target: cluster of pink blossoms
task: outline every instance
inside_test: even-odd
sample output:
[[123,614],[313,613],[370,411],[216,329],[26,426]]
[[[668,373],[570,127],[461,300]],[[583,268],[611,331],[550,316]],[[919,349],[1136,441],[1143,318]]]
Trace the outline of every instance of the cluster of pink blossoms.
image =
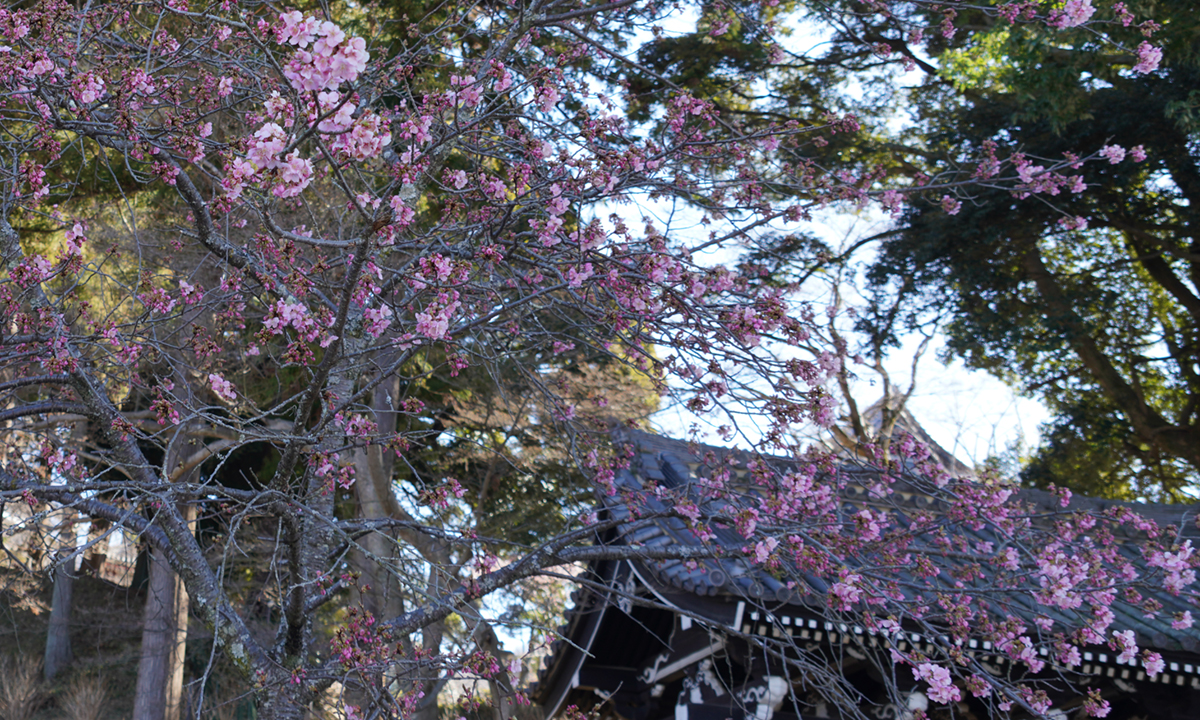
[[385,305],[381,305],[378,307],[365,309],[363,314],[364,330],[373,338],[377,338],[382,335],[391,324],[391,319],[393,315],[391,308]]
[[925,680],[929,685],[929,698],[937,703],[949,703],[961,700],[961,693],[958,687],[954,685],[952,676],[946,668],[932,663],[922,663],[912,670],[917,680]]
[[199,303],[203,298],[203,291],[196,286],[184,280],[180,280],[179,283],[181,297],[185,305],[191,305]]
[[432,303],[423,311],[416,313],[417,324],[416,328],[417,333],[433,340],[445,339],[448,335],[451,319],[461,305],[458,292],[453,291],[439,293],[436,301]]
[[1060,547],[1050,546],[1043,550],[1037,557],[1038,568],[1042,590],[1035,595],[1038,602],[1048,606],[1066,609],[1072,609],[1080,607],[1083,601],[1082,595],[1076,588],[1085,582],[1090,574],[1087,559],[1078,556],[1068,557]]
[[326,347],[337,339],[336,335],[326,333],[323,325],[314,318],[303,304],[279,300],[272,307],[263,325],[265,329],[273,335],[279,335],[289,326],[293,327],[300,336],[307,342],[314,342],[320,338],[320,347]]
[[236,400],[236,392],[232,383],[227,380],[220,375],[211,372],[208,377],[210,387],[219,398],[231,402]]
[[1194,550],[1189,539],[1175,552],[1167,552],[1153,551],[1147,554],[1148,564],[1152,567],[1160,568],[1164,570],[1163,584],[1171,594],[1177,595],[1187,586],[1196,581],[1196,574],[1192,567],[1192,558]]
[[771,554],[778,545],[778,541],[772,537],[767,537],[766,539],[756,543],[753,549],[753,555],[755,562],[762,564],[767,562]]
[[100,76],[90,73],[77,77],[75,85],[75,95],[78,101],[85,104],[90,104],[97,101],[103,96],[106,89],[105,81]]
[[[65,476],[70,475],[72,470],[77,466],[77,455],[61,447],[56,449],[46,457],[47,462],[54,471]],[[43,448],[43,454],[45,455],[46,448]]]
[[312,162],[294,150],[281,160],[280,155],[290,143],[290,136],[276,123],[268,122],[256,131],[250,143],[247,160],[236,159],[232,161],[229,174],[223,183],[227,196],[233,199],[239,197],[245,184],[261,173],[276,171],[279,182],[272,191],[279,197],[296,197],[311,183],[314,172]]
[[1147,73],[1155,71],[1161,62],[1163,53],[1161,49],[1151,45],[1147,42],[1142,42],[1138,48],[1138,61],[1133,70],[1140,73]]
[[342,427],[345,433],[350,436],[361,437],[368,437],[377,433],[377,424],[373,421],[360,414],[354,413],[338,413],[335,417],[335,422]]
[[863,596],[862,579],[861,575],[854,573],[846,573],[840,580],[832,585],[829,590],[829,604],[833,609],[841,611],[849,611],[855,603],[859,602]]
[[[276,34],[281,41],[299,48],[284,68],[283,74],[293,88],[302,93],[317,93],[317,100],[309,109],[308,118],[331,143],[332,149],[360,162],[378,156],[391,141],[384,119],[369,111],[359,113],[359,107],[337,91],[342,84],[354,82],[365,69],[369,59],[364,38],[347,36],[336,24],[293,11],[281,15]],[[295,141],[278,121],[265,122],[254,134],[245,159],[231,160],[229,173],[223,184],[230,200],[239,197],[245,185],[272,171],[277,182],[271,191],[280,198],[297,197],[312,181],[314,174],[313,162],[294,149],[281,157]],[[286,124],[295,118],[296,110],[275,92],[266,104],[269,116]]]
[[1060,29],[1079,26],[1087,22],[1095,12],[1090,0],[1069,0],[1065,4],[1062,11],[1052,11],[1048,23],[1052,27]]
[[[1092,534],[1106,522],[1105,517],[1083,513],[1058,526],[1059,541],[1042,539],[1027,556],[1011,546],[998,550],[993,542],[976,542],[969,546],[946,539],[945,549],[993,557],[995,566],[1030,577],[1041,586],[1030,590],[1041,609],[1077,610],[1082,627],[1051,636],[1058,621],[1044,614],[1031,617],[1036,633],[1015,617],[1001,622],[974,606],[971,597],[940,596],[936,601],[947,622],[947,632],[959,644],[981,632],[1000,654],[1038,674],[1052,661],[1071,669],[1083,663],[1083,645],[1107,644],[1121,664],[1141,666],[1151,680],[1164,672],[1166,664],[1160,654],[1138,646],[1135,631],[1110,628],[1117,621],[1113,606],[1122,599],[1120,587],[1141,577],[1136,564],[1123,557],[1115,544],[1098,541]],[[814,559],[797,537],[778,538],[760,536],[784,510],[788,517],[833,517],[838,514],[836,493],[829,508],[819,511],[805,503],[812,491],[814,469],[761,480],[765,491],[761,507],[731,509],[728,521],[749,542],[742,548],[748,559],[767,567],[790,554],[797,568],[820,574],[838,574],[826,597],[829,609],[842,613],[904,599],[906,595],[888,582],[848,568],[837,570]],[[1022,702],[1042,713],[1050,711],[1050,698],[1030,687],[1004,687],[987,678],[958,676],[952,660],[940,662],[920,653],[909,656],[892,649],[894,662],[911,666],[918,680],[927,682],[930,701],[945,704],[959,701],[968,691],[979,698],[1001,687],[1000,708]],[[970,481],[954,481],[955,502],[942,516],[978,530],[988,525],[1019,537],[1029,530],[1027,515],[1011,502],[1014,489]],[[1148,566],[1162,570],[1163,584],[1172,592],[1182,591],[1195,581],[1200,560],[1189,541],[1166,547],[1153,546],[1145,552]],[[864,509],[830,523],[830,541],[847,543],[842,550],[853,555],[862,543],[898,539],[885,536],[890,524],[888,514]],[[1154,522],[1123,509],[1106,520],[1126,524],[1155,538],[1161,534]],[[913,565],[916,577],[936,578],[942,569],[926,557],[905,554],[898,562]],[[700,510],[692,503],[680,502],[673,508],[692,525],[699,523]],[[892,446],[903,458],[927,458],[928,450],[919,451],[905,441]],[[725,485],[721,467],[715,467],[705,478],[705,487],[716,490]],[[1085,705],[1087,715],[1103,718],[1109,707],[1098,698]],[[1192,626],[1191,612],[1178,612],[1171,622],[1176,629]],[[931,616],[932,608],[915,602],[911,610],[914,617]],[[889,633],[902,629],[896,620],[880,620],[877,625]],[[681,377],[694,378],[702,371],[686,366],[678,370]],[[1059,506],[1071,505],[1071,493],[1056,491]],[[759,470],[752,461],[745,466],[750,474]],[[885,485],[876,496],[881,498],[890,492]],[[1146,612],[1155,613],[1153,603],[1146,604]],[[1033,568],[1022,570],[1025,558]]]
[[[344,82],[354,82],[365,69],[369,58],[364,39],[360,37],[348,37],[334,22],[320,21],[311,16],[306,17],[296,10],[280,15],[281,25],[277,33],[281,41],[300,48],[284,70],[284,75],[296,90],[304,92],[319,92],[334,89]],[[311,52],[304,49],[312,42]]]
[[361,161],[378,156],[391,141],[391,137],[382,118],[368,110],[362,111],[356,120],[355,113],[359,111],[358,105],[331,88],[318,94],[316,105],[310,108],[309,125],[316,125],[321,133],[332,135],[332,146],[334,150],[356,160]]

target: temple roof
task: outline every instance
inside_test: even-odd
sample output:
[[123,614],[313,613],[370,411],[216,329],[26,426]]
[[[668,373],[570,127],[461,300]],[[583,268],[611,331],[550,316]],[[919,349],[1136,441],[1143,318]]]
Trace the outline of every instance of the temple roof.
[[[594,591],[578,590],[565,627],[540,677],[540,702],[561,703],[568,669],[577,676],[587,657],[594,656],[605,604],[623,603],[622,611],[629,612],[628,596],[647,591],[662,606],[677,608],[683,614],[744,634],[778,638],[782,633],[829,642],[866,642],[871,633],[856,625],[850,612],[845,623],[836,621],[825,604],[826,581],[808,574],[790,584],[740,556],[689,562],[652,559],[599,563],[590,568],[588,578],[596,585],[619,589],[609,597]],[[654,485],[688,493],[709,463],[736,460],[741,467],[756,456],[738,450],[690,443],[637,431],[622,430],[614,440],[632,447],[631,463],[615,477],[618,493],[601,499],[602,508],[615,519],[634,519],[620,499],[622,490],[640,491]],[[1169,666],[1161,681],[1200,688],[1200,628],[1171,629],[1170,614],[1196,608],[1186,597],[1173,595],[1164,589],[1154,594],[1165,610],[1156,617],[1145,617],[1141,609],[1121,602],[1114,603],[1114,630],[1134,630],[1140,647],[1161,650]],[[903,524],[905,511],[937,511],[937,502],[902,479],[892,485],[895,492],[884,505],[872,499],[867,489],[879,472],[853,464],[840,465],[842,511],[852,514],[864,507],[886,507]],[[650,519],[622,525],[599,540],[605,543],[651,547],[704,544],[680,518],[653,515],[667,508],[650,493],[640,493]],[[1067,510],[1104,511],[1122,505],[1161,525],[1181,528],[1180,537],[1197,537],[1196,519],[1199,506],[1131,503],[1074,496]],[[1083,673],[1146,680],[1144,672],[1133,666],[1122,667],[1104,646],[1094,646],[1095,652],[1085,652]],[[1028,592],[1014,592],[1001,611],[1032,621],[1035,614],[1049,615],[1066,624],[1072,620],[1045,606],[1036,608]],[[1140,547],[1145,538],[1134,531],[1116,537],[1123,557],[1142,569],[1148,569]],[[1039,490],[1023,490],[1017,496],[1047,514],[1061,511],[1059,496]],[[739,555],[748,541],[732,528],[712,527],[713,541]],[[999,542],[986,527],[976,531],[957,527],[975,542]],[[786,458],[770,458],[769,463],[781,470],[796,463]],[[911,632],[908,641],[918,650],[928,639]],[[971,648],[987,653],[991,645],[972,641]]]
[[[681,560],[646,560],[639,563],[663,585],[699,595],[781,602],[815,597],[827,589],[823,580],[813,577],[805,578],[809,586],[790,589],[767,572],[741,558],[700,561],[700,567],[689,570]],[[636,448],[630,468],[619,473],[616,484],[623,489],[641,491],[649,481],[670,488],[686,487],[695,481],[697,469],[704,464],[706,456],[722,459],[731,454],[742,458],[742,464],[754,457],[739,450],[685,442],[639,431],[624,431],[617,439]],[[885,503],[876,503],[868,497],[867,483],[878,476],[878,471],[856,465],[842,465],[838,471],[848,480],[842,491],[843,509],[850,514],[864,507],[909,508],[915,510],[936,509],[934,500],[901,481],[893,486],[898,492]],[[1163,527],[1175,525],[1183,538],[1200,538],[1196,523],[1200,506],[1126,502],[1073,495],[1067,511],[1102,511],[1124,506]],[[625,525],[611,541],[650,547],[672,544],[700,545],[701,541],[679,518],[659,518],[651,525],[631,530]],[[1059,496],[1037,489],[1023,489],[1016,498],[1033,504],[1034,512],[1062,512]],[[1129,619],[1129,626],[1151,638],[1155,633],[1178,637],[1181,632],[1170,629],[1169,624],[1143,619],[1140,613]],[[741,550],[747,541],[733,529],[712,528],[717,542],[731,550]],[[1170,611],[1195,609],[1192,603],[1163,591],[1158,599]],[[1145,564],[1137,542],[1124,544],[1124,555],[1139,566]],[[617,518],[627,517],[628,510],[614,498],[604,498],[604,504]],[[974,531],[962,528],[975,541],[998,541],[986,530]],[[776,457],[770,461],[777,466],[796,465],[795,461]],[[647,500],[650,510],[662,509],[652,497]],[[1127,531],[1123,538],[1136,541],[1142,536]],[[1189,633],[1200,643],[1200,628]]]

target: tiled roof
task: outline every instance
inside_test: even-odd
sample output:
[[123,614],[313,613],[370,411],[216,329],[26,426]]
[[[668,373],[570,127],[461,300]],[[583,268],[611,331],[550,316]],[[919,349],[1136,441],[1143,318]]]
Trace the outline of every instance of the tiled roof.
[[[675,560],[642,560],[627,563],[628,572],[607,566],[608,578],[594,578],[615,586],[640,580],[662,600],[746,635],[779,637],[783,634],[808,642],[877,644],[871,633],[852,623],[831,621],[823,605],[827,582],[810,574],[791,586],[741,557],[686,562]],[[1200,629],[1173,630],[1168,619],[1172,613],[1196,609],[1186,598],[1163,590],[1155,595],[1165,611],[1150,619],[1135,607],[1119,602],[1113,608],[1116,618],[1111,629],[1135,630],[1139,646],[1161,650],[1169,666],[1156,682],[1200,687]],[[692,444],[636,431],[626,431],[616,439],[633,447],[632,463],[615,478],[619,490],[640,491],[650,484],[688,491],[705,457],[723,459],[734,450]],[[580,642],[599,625],[598,605],[606,601],[594,592],[577,592],[581,604],[568,613],[568,624],[560,631],[568,640],[559,640],[539,677],[543,689],[554,684],[551,674],[562,669],[564,655],[578,656],[569,664],[579,670],[590,646]],[[604,542],[652,547],[701,544],[701,540],[677,517],[660,518],[624,525]],[[1196,527],[1197,506],[1125,503],[1076,496],[1069,509],[1100,511],[1123,505],[1163,526],[1176,525],[1184,537],[1200,537]],[[1083,674],[1145,681],[1144,671],[1133,665],[1122,667],[1111,652],[1100,646],[1085,653]],[[872,504],[865,488],[876,474],[848,465],[838,470],[847,481],[842,492],[843,510],[853,512]],[[905,523],[905,511],[938,510],[935,501],[900,481],[887,506],[898,522]],[[1122,555],[1137,566],[1146,566],[1140,547],[1142,536],[1127,533],[1119,540]],[[1034,603],[1028,593],[1012,593],[1004,612],[1033,619]],[[1046,511],[1059,510],[1059,498],[1039,490],[1025,490],[1019,497]],[[983,641],[970,643],[969,653],[998,667],[1008,661]],[[747,541],[732,529],[714,527],[715,542],[739,551]],[[617,519],[630,519],[630,510],[619,501],[620,494],[601,499],[604,509]],[[650,513],[666,509],[652,494],[641,494]],[[920,649],[930,639],[907,632],[906,645]],[[997,541],[986,528],[972,533],[972,541]],[[1037,612],[1051,615],[1041,606]],[[1066,617],[1054,618],[1069,623]]]
[[[819,605],[828,585],[819,577],[804,576],[805,584],[792,588],[743,558],[702,560],[692,569],[680,560],[648,560],[638,563],[662,585],[698,595],[754,600],[766,606],[785,603]],[[638,491],[649,481],[672,488],[684,487],[695,480],[694,475],[703,455],[714,453],[719,457],[734,451],[707,446],[699,446],[633,430],[620,439],[633,444],[635,452],[630,469],[621,472],[617,479],[618,487]],[[1140,646],[1172,651],[1195,652],[1200,649],[1200,628],[1174,630],[1168,619],[1172,613],[1198,609],[1187,598],[1162,591],[1154,596],[1165,608],[1156,618],[1146,618],[1141,611],[1121,602],[1114,605],[1117,629],[1134,629]],[[1114,506],[1125,506],[1164,527],[1171,524],[1181,529],[1181,537],[1200,538],[1195,522],[1200,505],[1174,505],[1143,503],[1130,503],[1074,496],[1068,510],[1103,511]],[[621,532],[618,542],[651,547],[676,544],[697,545],[701,541],[678,518],[669,518]],[[853,467],[842,467],[841,473],[851,478],[843,492],[844,509],[851,513],[872,505],[865,488],[852,481],[856,474],[867,480],[873,473]],[[927,496],[898,485],[896,496],[888,499],[887,509],[937,510],[933,501]],[[1045,491],[1024,489],[1018,497],[1047,512],[1059,510],[1059,498]],[[1138,536],[1126,534],[1120,546],[1122,555],[1136,566],[1145,567]],[[747,541],[732,529],[713,528],[717,543],[739,551]],[[1013,593],[1014,610],[1033,613],[1032,600],[1027,594]],[[606,507],[618,518],[628,517],[628,509],[611,498],[605,498]],[[961,528],[975,541],[998,541],[986,528],[978,531]],[[665,509],[651,497],[646,501],[650,511]]]

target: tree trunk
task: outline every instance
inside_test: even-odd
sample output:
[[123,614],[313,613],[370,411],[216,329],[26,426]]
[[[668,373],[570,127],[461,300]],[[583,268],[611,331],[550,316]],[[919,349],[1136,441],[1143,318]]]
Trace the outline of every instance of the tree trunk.
[[[174,616],[174,639],[168,672],[166,692],[166,720],[179,720],[183,715],[183,684],[185,665],[185,656],[189,615],[189,598],[183,579],[175,575]],[[192,512],[188,514],[194,516],[194,508],[190,508]]]
[[60,558],[55,568],[51,610],[47,635],[44,662],[44,676],[46,681],[51,681],[57,674],[68,666],[72,659],[72,653],[70,637],[70,620],[72,609],[72,598],[74,575],[72,566],[74,558]]
[[167,716],[168,697],[174,674],[175,647],[177,643],[175,595],[179,585],[178,578],[157,552],[152,552],[143,623],[143,632],[133,716],[134,720],[165,720]]
[[[157,553],[152,553],[143,624],[142,646],[137,679],[133,720],[180,720],[182,715],[184,662],[189,614],[189,598],[182,580]],[[183,513],[189,524],[194,517],[194,507],[183,508]]]
[[1078,315],[1057,279],[1046,265],[1038,246],[1035,242],[1030,244],[1023,258],[1023,268],[1027,276],[1033,280],[1043,304],[1043,312],[1061,327],[1076,355],[1110,400],[1120,408],[1134,430],[1145,442],[1200,469],[1200,447],[1195,426],[1172,423],[1145,400],[1145,394],[1136,382],[1130,382],[1101,347],[1082,318]]

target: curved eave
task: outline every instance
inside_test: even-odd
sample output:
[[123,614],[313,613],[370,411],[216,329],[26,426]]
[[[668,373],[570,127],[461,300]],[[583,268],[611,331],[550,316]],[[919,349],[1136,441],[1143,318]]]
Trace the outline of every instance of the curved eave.
[[[577,603],[567,613],[567,623],[560,629],[559,638],[552,643],[550,655],[546,660],[547,666],[540,675],[532,699],[543,708],[544,716],[548,718],[555,716],[571,689],[578,685],[579,671],[589,654],[604,616],[611,603],[611,593],[589,589],[580,589]],[[603,561],[596,564],[594,581],[597,586],[612,587],[615,580],[620,562]]]

